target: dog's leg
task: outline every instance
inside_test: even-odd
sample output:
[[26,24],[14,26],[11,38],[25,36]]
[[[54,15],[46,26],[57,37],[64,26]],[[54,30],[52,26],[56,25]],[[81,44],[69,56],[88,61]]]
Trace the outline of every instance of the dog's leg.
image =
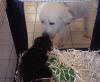
[[89,15],[88,15],[84,17],[84,28],[85,34],[84,32],[84,37],[88,38],[92,37],[90,36],[90,32],[89,19],[90,19]]
[[66,35],[67,37],[67,32],[66,27],[64,27],[61,29],[60,30],[59,34],[60,32],[60,38],[58,46],[59,48],[63,47],[66,42],[67,38]]

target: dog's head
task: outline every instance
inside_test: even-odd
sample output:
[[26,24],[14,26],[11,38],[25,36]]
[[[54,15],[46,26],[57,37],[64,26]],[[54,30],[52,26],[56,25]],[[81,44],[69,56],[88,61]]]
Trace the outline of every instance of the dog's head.
[[70,13],[68,8],[63,5],[62,5],[58,3],[49,3],[45,4],[41,10],[39,17],[42,25],[43,31],[44,32],[48,33],[50,37],[50,38],[54,38],[56,34],[56,33],[60,31],[60,29],[66,28],[66,24],[67,25],[72,22],[73,18],[72,14]]
[[37,48],[42,50],[51,51],[52,47],[52,43],[48,35],[44,34],[43,35],[35,39],[34,43],[34,47],[38,47]]

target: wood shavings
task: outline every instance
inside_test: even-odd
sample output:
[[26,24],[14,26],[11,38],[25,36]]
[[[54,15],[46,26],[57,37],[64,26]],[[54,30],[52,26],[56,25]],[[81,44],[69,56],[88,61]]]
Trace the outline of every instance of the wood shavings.
[[53,49],[53,50],[50,55],[54,55],[57,56],[57,57],[60,62],[65,64],[67,69],[67,67],[71,67],[76,73],[77,79],[76,77],[75,82],[100,82],[100,54],[99,56],[98,51],[94,51],[90,52],[89,51],[85,51],[70,49],[66,51],[61,51],[57,49]]

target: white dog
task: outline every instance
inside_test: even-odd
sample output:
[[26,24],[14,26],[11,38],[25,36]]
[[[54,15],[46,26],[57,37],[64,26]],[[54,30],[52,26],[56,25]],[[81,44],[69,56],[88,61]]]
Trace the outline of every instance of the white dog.
[[66,35],[67,37],[66,33],[67,31],[66,26],[76,19],[83,17],[84,21],[84,26],[85,34],[83,34],[87,37],[90,37],[89,30],[89,21],[91,10],[92,4],[89,2],[78,2],[76,3],[43,3],[43,4],[39,6],[38,11],[40,20],[42,24],[43,30],[43,34],[44,32],[48,34],[50,34],[48,35],[52,38],[54,38],[57,32],[61,33],[60,34],[60,45],[62,45],[63,47],[65,40],[66,42]]

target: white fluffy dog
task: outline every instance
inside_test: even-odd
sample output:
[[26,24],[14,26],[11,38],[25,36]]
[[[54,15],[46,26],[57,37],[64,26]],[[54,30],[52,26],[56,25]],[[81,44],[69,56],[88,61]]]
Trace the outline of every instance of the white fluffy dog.
[[91,10],[92,4],[89,2],[79,2],[75,3],[44,3],[39,6],[38,11],[40,20],[42,24],[43,30],[43,34],[44,32],[48,34],[50,34],[48,35],[52,38],[54,38],[57,32],[61,33],[60,34],[60,45],[62,45],[63,46],[66,40],[66,36],[67,36],[66,34],[67,30],[66,26],[76,19],[81,18],[81,16],[84,20],[84,28],[85,34],[83,34],[87,37],[90,37],[89,30],[89,21]]

